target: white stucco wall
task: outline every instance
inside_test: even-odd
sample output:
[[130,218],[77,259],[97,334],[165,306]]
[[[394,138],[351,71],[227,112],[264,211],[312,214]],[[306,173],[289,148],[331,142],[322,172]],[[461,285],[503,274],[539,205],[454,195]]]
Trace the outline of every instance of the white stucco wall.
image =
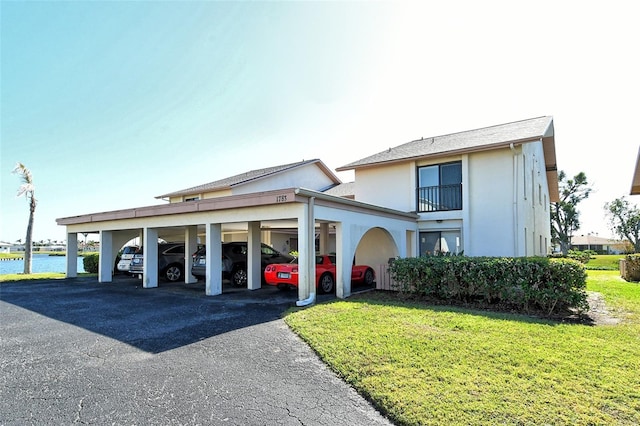
[[469,255],[513,256],[527,256],[546,255],[550,245],[550,220],[549,197],[543,151],[541,142],[531,142],[514,148],[515,152],[509,149],[505,149],[476,153],[469,156],[469,234],[466,239],[465,253]]
[[355,200],[407,212],[416,210],[415,203],[416,205],[416,170],[414,161],[409,163],[395,164],[386,166],[361,169],[356,170],[355,175]]
[[469,198],[468,214],[469,221],[468,232],[465,239],[465,254],[472,256],[513,256],[516,250],[514,238],[514,192],[513,155],[510,149],[505,149],[482,152],[470,154],[468,170],[469,174],[468,194]]
[[355,260],[356,264],[362,264],[372,266],[377,272],[379,264],[386,265],[389,258],[395,258],[400,254],[400,249],[395,246],[393,239],[387,231],[381,228],[372,228],[364,234],[357,247],[355,255]]
[[522,146],[522,153],[521,160],[522,168],[519,177],[520,196],[519,197],[520,225],[521,245],[522,255],[546,255],[550,247],[550,210],[548,186],[542,142],[532,142]]
[[[463,155],[356,170],[356,200],[384,206],[403,211],[416,211],[415,199],[417,167],[454,161],[462,161],[463,210],[420,213],[419,231],[459,231],[462,249],[468,256],[522,256],[545,255],[550,245],[549,197],[542,142],[531,142],[520,146],[471,153]],[[419,247],[419,232],[416,236],[415,246]]]

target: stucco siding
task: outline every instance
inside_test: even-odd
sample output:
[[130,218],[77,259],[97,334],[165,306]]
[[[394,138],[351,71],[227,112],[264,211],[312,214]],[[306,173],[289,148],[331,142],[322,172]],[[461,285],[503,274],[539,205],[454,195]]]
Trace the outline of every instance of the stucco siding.
[[495,256],[511,256],[514,252],[514,222],[513,155],[510,149],[503,149],[476,153],[469,155],[469,163],[468,167],[469,177],[468,191],[469,199],[468,213],[469,223],[464,249],[466,254],[472,256],[484,255]]
[[[202,199],[209,199],[213,198],[224,197],[233,195],[232,191],[229,189],[225,189],[227,190],[222,190],[211,192],[207,192],[202,194]],[[191,196],[187,196],[186,198],[193,197]]]
[[407,212],[416,210],[415,202],[416,174],[415,162],[409,162],[407,163],[397,164],[381,167],[358,169],[355,172],[355,200]]
[[521,245],[521,255],[531,256],[536,255],[546,255],[550,247],[550,217],[549,194],[542,142],[532,142],[522,146],[521,165],[522,163],[521,173],[518,173],[519,185],[518,208],[520,213],[519,217],[520,221],[519,231],[522,236]]

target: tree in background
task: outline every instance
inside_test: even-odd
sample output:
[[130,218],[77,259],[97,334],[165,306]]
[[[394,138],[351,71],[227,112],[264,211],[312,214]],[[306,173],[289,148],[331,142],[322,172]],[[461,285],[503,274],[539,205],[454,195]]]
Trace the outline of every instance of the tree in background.
[[588,183],[585,172],[581,172],[574,176],[573,179],[568,179],[564,171],[560,171],[558,177],[560,197],[560,201],[555,203],[551,203],[551,229],[552,243],[559,245],[564,256],[566,256],[571,244],[571,238],[574,232],[580,228],[579,215],[577,208],[578,203],[588,197],[592,189]]
[[34,216],[37,201],[35,197],[35,190],[31,171],[21,163],[18,162],[12,173],[19,175],[21,179],[22,183],[19,188],[17,194],[18,197],[25,196],[29,204],[29,209],[30,211],[25,242],[24,270],[24,274],[31,274],[32,270],[32,239]]
[[622,239],[626,239],[633,245],[635,254],[640,252],[640,209],[636,206],[631,204],[624,196],[611,202],[605,203],[604,208],[609,219],[610,226],[613,233]]

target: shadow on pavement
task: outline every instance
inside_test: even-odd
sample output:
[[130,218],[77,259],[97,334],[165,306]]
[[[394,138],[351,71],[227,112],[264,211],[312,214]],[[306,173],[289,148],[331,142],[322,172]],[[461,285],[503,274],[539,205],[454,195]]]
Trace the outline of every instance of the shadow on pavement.
[[[281,292],[272,286],[252,291],[224,286],[222,296],[205,296],[203,283],[189,284],[177,284],[161,283],[158,288],[144,289],[140,281],[134,278],[115,276],[113,283],[98,283],[96,277],[58,280],[4,283],[0,284],[0,304],[10,304],[112,338],[150,353],[163,352],[237,329],[279,319],[286,309],[295,305],[297,292]],[[4,320],[10,320],[11,311],[5,305],[2,309]]]

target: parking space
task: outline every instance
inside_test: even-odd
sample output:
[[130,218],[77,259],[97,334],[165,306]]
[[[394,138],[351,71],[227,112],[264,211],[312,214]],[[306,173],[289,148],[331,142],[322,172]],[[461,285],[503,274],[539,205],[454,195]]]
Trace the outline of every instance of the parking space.
[[[262,303],[270,303],[278,305],[284,305],[295,306],[298,299],[297,291],[293,289],[286,291],[281,290],[274,286],[264,285],[260,288],[255,290],[250,290],[245,287],[239,287],[235,286],[228,280],[223,280],[222,290],[222,294],[215,298],[221,303],[228,301],[235,301],[249,304]],[[208,298],[204,293],[205,284],[203,280],[189,284],[182,282],[169,282],[165,280],[159,280],[158,288],[144,289],[140,278],[122,274],[114,275],[113,281],[110,283],[98,284],[108,287],[113,285],[115,289],[120,286],[133,288],[150,292],[154,291],[172,293],[201,298]],[[353,289],[354,293],[365,291],[369,291],[375,289],[375,282],[371,285],[366,285],[362,284],[354,285]],[[336,298],[335,293],[330,294],[318,294],[316,298],[318,303],[325,302]],[[79,282],[86,282],[86,280],[80,279]]]
[[284,311],[296,303],[296,295],[268,288],[252,291],[231,288],[216,298],[207,297],[191,284],[168,284],[151,289],[143,288],[137,279],[119,276],[112,283],[98,283],[94,277],[24,283],[4,283],[0,285],[0,310],[2,314],[2,348],[0,362],[2,366],[0,409],[3,424],[224,424],[232,425],[297,424],[318,425],[327,424],[373,425],[390,423],[328,369],[306,345],[290,331],[281,318]]

